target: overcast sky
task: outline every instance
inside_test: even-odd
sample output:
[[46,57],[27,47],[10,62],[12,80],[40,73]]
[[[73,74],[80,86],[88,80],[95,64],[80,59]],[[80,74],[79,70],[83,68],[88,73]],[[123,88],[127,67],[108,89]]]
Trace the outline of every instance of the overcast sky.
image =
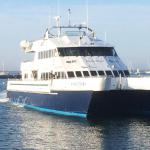
[[[59,12],[58,9],[57,0],[4,0],[0,0],[0,62],[0,71],[2,68],[2,63],[4,62],[6,70],[20,70],[20,63],[23,57],[23,53],[19,46],[20,41],[25,39],[30,40],[34,40],[38,39],[43,36],[44,33],[49,24],[54,25],[53,17],[60,13],[62,19],[62,23],[67,22],[67,9],[71,7],[71,20],[72,24],[78,24],[86,21],[86,0],[59,0]],[[107,41],[113,45],[114,45],[119,55],[127,65],[137,67],[150,69],[150,0],[89,0],[89,26],[93,28],[96,32],[96,34],[99,38],[104,39],[105,32],[107,32]]]

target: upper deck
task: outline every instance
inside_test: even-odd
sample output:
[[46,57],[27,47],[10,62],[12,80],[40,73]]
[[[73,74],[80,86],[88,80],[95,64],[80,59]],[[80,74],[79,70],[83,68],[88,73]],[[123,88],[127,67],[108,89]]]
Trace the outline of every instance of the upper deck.
[[58,79],[61,78],[85,77],[91,78],[101,76],[113,76],[118,77],[119,75],[124,76],[128,76],[129,74],[128,70],[117,54],[113,46],[101,40],[96,37],[94,32],[92,29],[82,25],[64,26],[60,26],[58,25],[46,30],[44,37],[39,40],[35,41],[22,41],[21,46],[26,53],[35,52],[34,56],[33,61],[27,62],[22,62],[21,69],[23,77],[22,79],[27,80],[33,79],[40,80],[47,80],[49,74],[49,78],[54,77]]
[[25,40],[20,43],[21,47],[25,50],[26,54],[28,52],[33,52],[38,51],[39,47],[43,46],[45,48],[43,49],[54,48],[73,47],[113,47],[113,46],[101,40],[96,37],[94,31],[90,28],[85,27],[87,26],[77,25],[79,26],[76,25],[72,26],[54,26],[51,28],[46,30],[46,31],[43,38],[37,41],[29,41]]

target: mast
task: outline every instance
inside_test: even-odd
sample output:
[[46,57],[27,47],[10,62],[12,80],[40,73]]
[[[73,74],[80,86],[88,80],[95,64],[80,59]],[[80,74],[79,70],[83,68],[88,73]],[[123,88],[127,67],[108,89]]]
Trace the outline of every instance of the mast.
[[71,22],[70,17],[71,13],[71,9],[69,7],[68,12],[68,26],[71,26]]

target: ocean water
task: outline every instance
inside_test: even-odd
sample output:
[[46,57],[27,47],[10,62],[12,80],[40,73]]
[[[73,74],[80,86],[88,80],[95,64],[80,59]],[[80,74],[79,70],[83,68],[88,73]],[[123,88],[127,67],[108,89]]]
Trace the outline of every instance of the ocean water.
[[145,150],[150,149],[150,117],[140,118],[105,118],[98,120],[92,120],[88,121],[84,119],[75,118],[71,118],[54,115],[50,115],[35,111],[27,109],[11,104],[6,97],[6,80],[0,80],[0,143],[0,150],[127,150]]

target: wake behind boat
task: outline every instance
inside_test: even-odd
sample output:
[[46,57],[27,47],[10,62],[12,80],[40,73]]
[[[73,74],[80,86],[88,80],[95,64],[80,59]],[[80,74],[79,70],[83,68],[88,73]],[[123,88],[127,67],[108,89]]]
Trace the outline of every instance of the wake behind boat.
[[132,90],[128,85],[128,79],[130,76],[127,66],[122,61],[116,52],[113,46],[101,40],[96,37],[93,30],[87,26],[83,25],[72,25],[64,26],[60,25],[60,17],[56,16],[57,25],[50,29],[47,29],[43,38],[36,41],[29,41],[25,40],[21,42],[21,46],[24,50],[26,54],[30,53],[34,53],[34,59],[31,61],[26,61],[21,63],[22,80],[9,80],[7,86],[7,95],[13,103],[19,103],[26,107],[41,111],[46,112],[70,116],[87,117],[93,117],[104,115],[109,115],[132,114],[146,111],[150,109],[148,105],[150,102],[146,99],[150,94],[144,95],[142,90]]

